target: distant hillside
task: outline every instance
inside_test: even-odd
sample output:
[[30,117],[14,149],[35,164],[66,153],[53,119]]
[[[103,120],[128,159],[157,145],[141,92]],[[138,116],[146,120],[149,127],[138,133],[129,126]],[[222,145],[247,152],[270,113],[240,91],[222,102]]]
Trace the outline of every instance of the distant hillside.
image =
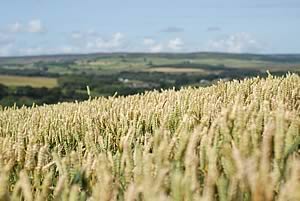
[[153,54],[147,53],[104,53],[69,55],[56,55],[24,57],[14,57],[0,58],[0,105],[7,106],[11,106],[15,104],[19,106],[36,104],[40,105],[44,104],[54,104],[59,102],[72,101],[82,101],[88,98],[86,91],[88,85],[91,90],[91,96],[94,97],[104,96],[105,97],[117,94],[117,96],[125,96],[153,90],[168,89],[174,88],[178,90],[182,87],[191,86],[209,86],[221,80],[226,80],[241,79],[258,76],[265,77],[269,72],[273,75],[284,75],[289,72],[300,74],[300,55],[274,55],[240,54],[212,53],[203,52],[199,53],[157,53]]
[[134,53],[121,52],[117,53],[102,53],[80,54],[72,54],[50,55],[31,56],[9,57],[0,57],[0,64],[14,63],[23,64],[42,61],[46,62],[61,61],[59,62],[87,59],[93,59],[107,57],[117,57],[121,56],[134,57],[144,57],[151,56],[167,58],[195,59],[196,58],[206,58],[225,59],[223,58],[231,59],[254,60],[261,60],[279,62],[300,62],[300,54],[245,54],[223,53],[206,52],[184,53]]

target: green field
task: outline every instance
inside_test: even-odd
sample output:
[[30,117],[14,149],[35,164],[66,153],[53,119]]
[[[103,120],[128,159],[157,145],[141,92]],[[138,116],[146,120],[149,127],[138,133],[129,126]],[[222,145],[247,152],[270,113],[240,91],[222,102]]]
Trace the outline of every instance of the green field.
[[113,53],[101,54],[76,55],[39,56],[33,57],[0,58],[0,72],[3,71],[24,70],[36,72],[37,71],[52,74],[56,73],[61,75],[68,74],[78,74],[83,72],[93,74],[110,74],[122,71],[143,71],[150,68],[153,66],[157,67],[162,66],[172,67],[172,65],[184,65],[188,68],[201,68],[201,66],[218,66],[220,65],[229,68],[243,69],[276,70],[300,70],[300,55],[294,54],[296,55],[266,55],[244,54],[203,53],[168,54],[166,53],[157,54],[139,53]]
[[[0,76],[0,83],[5,86],[0,86],[0,105],[5,106],[11,106],[15,103],[19,106],[36,104],[40,105],[44,103],[49,104],[68,101],[81,101],[87,99],[86,88],[90,87],[92,96],[124,96],[141,93],[148,91],[174,88],[178,91],[181,87],[192,86],[209,86],[221,80],[243,79],[249,77],[267,77],[267,70],[273,75],[284,75],[289,72],[294,73],[300,73],[300,54],[272,55],[240,54],[209,53],[201,52],[199,53],[159,53],[155,54],[145,53],[102,53],[79,55],[58,55],[23,57],[14,57],[0,58]],[[47,87],[47,89],[40,89],[40,87]]]
[[23,76],[4,75],[0,75],[0,84],[3,84],[9,86],[30,86],[35,88],[38,87],[43,87],[52,88],[57,86],[58,85],[57,80],[56,78],[39,77]]

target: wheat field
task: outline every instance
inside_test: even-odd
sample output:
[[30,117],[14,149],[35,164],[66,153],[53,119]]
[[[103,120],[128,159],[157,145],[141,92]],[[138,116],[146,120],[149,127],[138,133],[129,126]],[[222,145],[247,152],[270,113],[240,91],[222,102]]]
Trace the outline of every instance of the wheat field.
[[58,82],[56,78],[41,77],[35,76],[24,76],[6,75],[0,75],[0,84],[2,84],[8,86],[29,86],[37,88],[45,87],[49,88],[53,88],[58,86]]
[[86,200],[93,201],[128,200],[180,201],[197,200],[209,201],[216,200],[224,201],[237,200],[269,201],[274,200],[287,201],[300,201],[300,76],[289,74],[283,77],[252,78],[241,81],[221,82],[208,88],[187,88],[176,91],[172,90],[148,92],[142,95],[91,99],[86,101],[28,108],[2,108],[0,112],[0,200],[39,200]]

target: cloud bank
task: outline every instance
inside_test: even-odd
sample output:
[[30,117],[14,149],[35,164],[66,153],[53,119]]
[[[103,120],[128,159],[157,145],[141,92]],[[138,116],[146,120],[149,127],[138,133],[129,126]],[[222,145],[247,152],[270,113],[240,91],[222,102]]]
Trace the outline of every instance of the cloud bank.
[[248,33],[244,32],[239,32],[241,33],[235,33],[231,35],[221,38],[222,39],[211,40],[208,42],[207,49],[209,51],[223,52],[234,53],[258,53],[263,51],[264,50],[264,46],[262,42],[258,41],[255,37]]
[[144,46],[146,47],[146,51],[153,52],[151,53],[168,52],[177,52],[183,50],[184,46],[185,45],[183,40],[181,38],[177,37],[178,38],[171,39],[167,41],[163,42],[159,42],[155,40],[152,38],[145,38],[143,41]]
[[8,27],[7,31],[11,33],[42,33],[46,32],[46,29],[42,23],[43,22],[39,19],[33,19],[26,23],[16,22],[8,26]]

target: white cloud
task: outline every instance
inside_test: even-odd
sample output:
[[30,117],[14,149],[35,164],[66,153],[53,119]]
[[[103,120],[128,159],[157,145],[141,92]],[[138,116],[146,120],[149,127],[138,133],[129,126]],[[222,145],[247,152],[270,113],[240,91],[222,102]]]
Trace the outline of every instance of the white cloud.
[[15,40],[8,35],[0,32],[0,56],[9,56],[11,53],[13,47],[14,41]]
[[154,45],[149,48],[150,52],[155,53],[161,52],[165,49],[164,48],[163,44],[156,44]]
[[102,36],[97,32],[93,30],[88,30],[90,31],[82,32],[73,32],[71,35],[71,43],[65,45],[63,49],[63,52],[71,53],[74,52],[79,52],[86,53],[91,52],[116,51],[120,51],[124,50],[125,42],[126,42],[124,34],[120,32],[115,33],[110,36],[105,36],[107,37]]
[[50,49],[47,49],[47,50],[41,47],[29,47],[27,48],[22,48],[19,50],[19,54],[22,55],[41,55],[52,51]]
[[[74,53],[84,53],[103,52],[107,52],[126,51],[127,42],[123,33],[117,32],[111,35],[106,37],[102,36],[97,32],[91,30],[84,32],[75,32],[69,35],[70,40],[60,46],[48,46],[42,43],[41,44],[33,43],[29,45],[19,43],[15,41],[16,35],[11,34],[13,30],[17,33],[21,32],[19,26],[12,26],[11,28],[15,27],[15,29],[10,29],[10,32],[0,32],[0,56],[9,56],[16,55],[14,56],[29,55],[37,55],[52,54],[67,53],[65,54]],[[37,33],[40,31],[45,30],[37,23],[32,23],[31,30],[32,33]],[[23,25],[22,31],[26,30],[24,26]],[[29,30],[27,28],[27,33]]]
[[117,34],[116,32],[113,36],[111,41],[108,41],[109,46],[113,48],[121,46],[123,38],[124,38],[124,35],[122,33],[118,32]]
[[88,39],[86,45],[87,50],[96,51],[117,51],[121,49],[122,49],[124,36],[122,33],[119,32],[114,34],[109,39],[105,39],[102,37],[91,38],[91,40]]
[[146,45],[150,45],[150,46],[155,44],[155,40],[151,38],[145,38],[143,41],[144,44]]
[[178,51],[182,49],[184,44],[185,43],[181,40],[183,39],[177,38],[173,39],[171,39],[168,43],[168,48],[173,51]]
[[46,31],[46,30],[40,19],[33,19],[26,23],[16,22],[8,26],[8,29],[6,31],[10,33],[42,33]]
[[0,46],[8,45],[9,44],[15,41],[8,35],[0,32]]
[[22,33],[40,33],[44,31],[45,31],[40,21],[41,20],[33,20],[25,24],[23,24],[19,22],[16,22],[10,25],[5,29],[0,30],[0,56],[11,56],[30,55],[43,54],[48,52],[52,53],[51,47],[50,49],[46,48],[42,46],[40,47],[29,46],[29,47],[21,43],[19,43],[17,39],[19,37],[15,34]]
[[16,33],[23,32],[23,28],[24,28],[22,24],[20,22],[16,22],[12,24],[9,26],[9,32]]
[[250,34],[243,32],[239,33],[236,33],[226,37],[220,39],[214,40],[209,41],[207,50],[210,51],[224,52],[237,53],[251,53],[260,52],[264,49],[262,44]]
[[27,31],[31,33],[41,33],[45,31],[45,29],[42,24],[41,20],[37,19],[35,19],[30,21],[29,22],[27,27]]
[[62,47],[61,47],[59,52],[61,52],[65,54],[76,53],[77,49],[77,48],[69,46],[64,46]]
[[184,43],[182,39],[180,38],[171,39],[167,41],[163,42],[159,42],[151,38],[146,38],[143,40],[143,44],[146,46],[146,50],[152,52],[158,52],[179,51],[183,49]]
[[89,29],[87,32],[88,35],[91,36],[98,36],[99,35],[97,31],[93,29]]
[[78,39],[82,39],[83,36],[82,33],[79,32],[75,32],[71,34],[71,38],[77,40]]
[[160,43],[155,40],[151,38],[144,38],[143,43],[143,45],[145,45],[147,49],[147,51],[154,53],[158,52],[162,52],[165,48],[163,43]]
[[13,46],[12,44],[6,44],[8,45],[0,46],[0,56],[10,56],[13,49],[12,50]]
[[71,39],[76,40],[80,39],[81,40],[85,40],[93,38],[100,37],[100,34],[96,31],[94,29],[90,29],[86,31],[75,31],[71,33]]
[[28,47],[23,47],[19,48],[12,53],[14,53],[13,55],[27,56],[36,55],[43,55],[60,54],[66,54],[79,53],[83,52],[79,48],[70,46],[65,46],[50,48],[52,47],[47,47],[40,45],[42,46]]

